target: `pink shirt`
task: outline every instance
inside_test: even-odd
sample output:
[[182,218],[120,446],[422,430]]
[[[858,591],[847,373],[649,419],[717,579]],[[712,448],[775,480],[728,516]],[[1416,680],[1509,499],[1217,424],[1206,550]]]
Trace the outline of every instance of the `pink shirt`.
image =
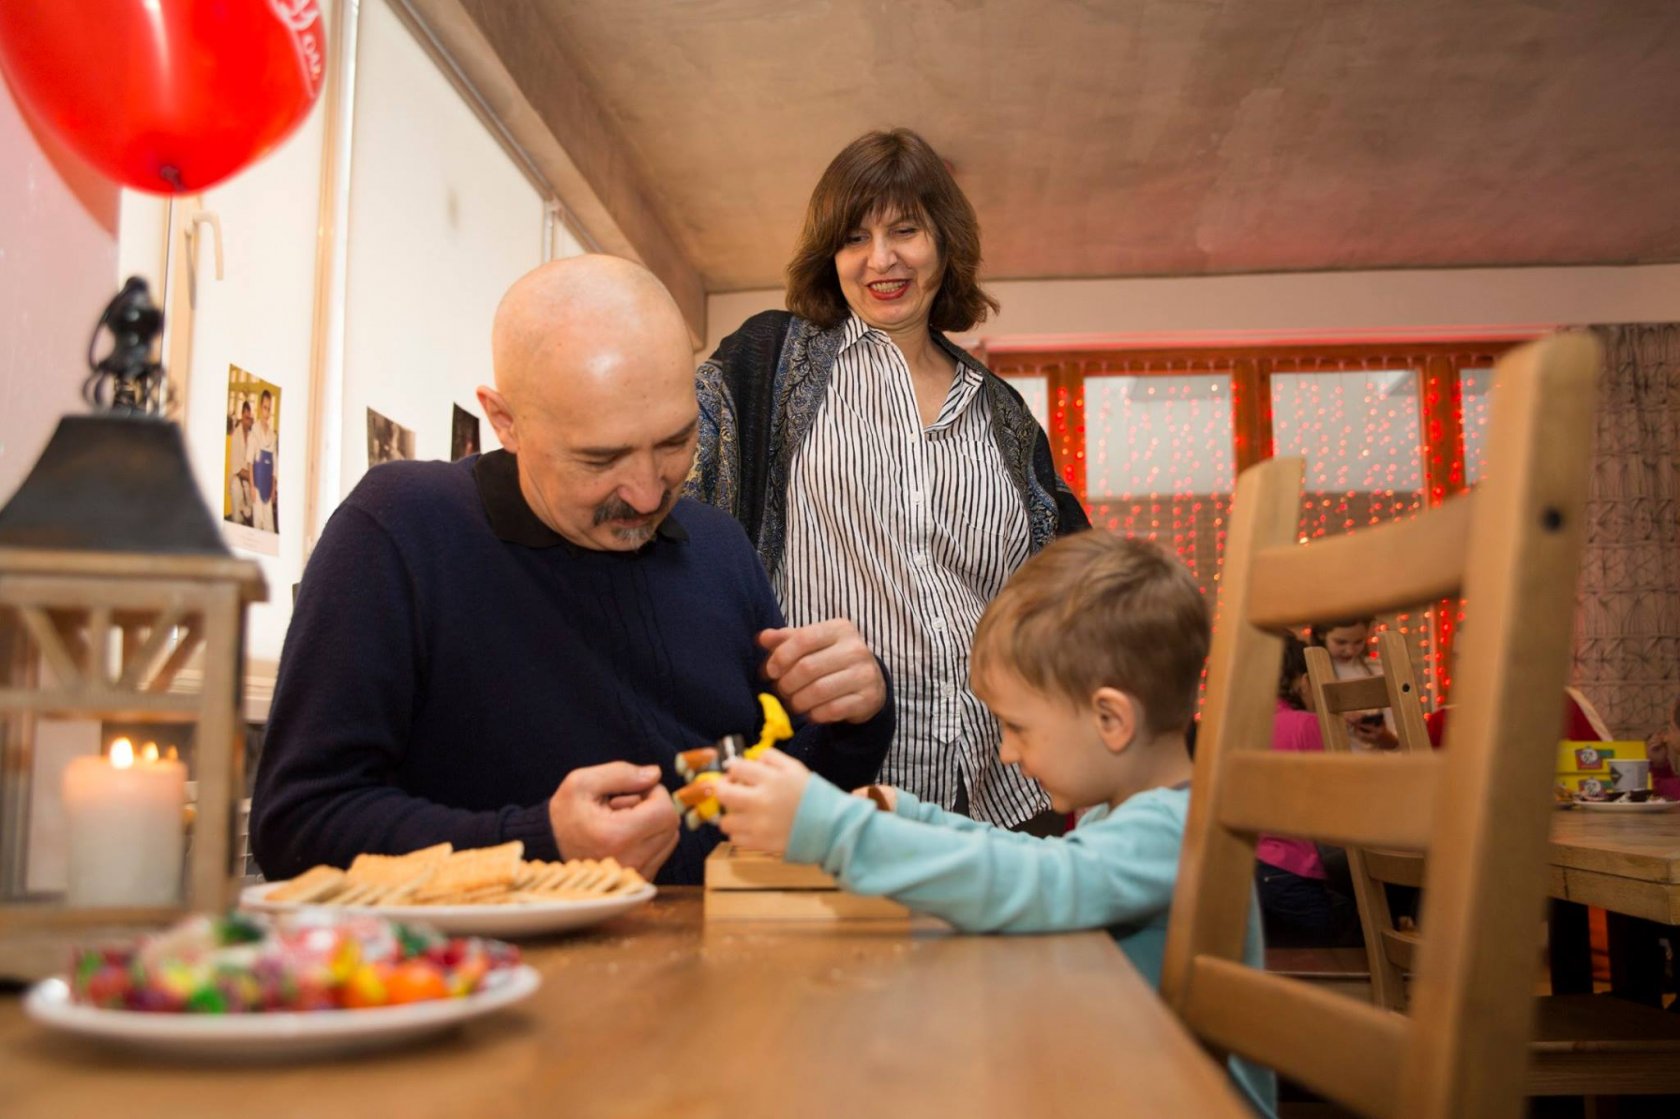
[[[1323,880],[1327,877],[1316,845],[1308,840],[1262,835],[1257,843],[1256,854],[1259,861],[1273,867],[1304,877]],[[1317,716],[1310,712],[1295,709],[1279,698],[1274,719],[1272,749],[1283,751],[1324,751]]]

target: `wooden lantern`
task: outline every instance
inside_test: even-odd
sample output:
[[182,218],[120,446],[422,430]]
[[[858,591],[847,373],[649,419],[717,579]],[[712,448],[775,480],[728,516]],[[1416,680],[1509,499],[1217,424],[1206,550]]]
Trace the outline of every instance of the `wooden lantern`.
[[[243,647],[245,606],[267,598],[260,567],[230,555],[191,475],[180,430],[156,415],[146,386],[162,372],[148,356],[161,322],[139,282],[132,279],[101,321],[118,339],[87,390],[97,414],[65,418],[23,485],[0,512],[0,975],[26,979],[63,968],[68,945],[114,931],[158,927],[190,911],[221,911],[235,902],[239,874],[233,863],[238,805],[244,794]],[[30,894],[26,881],[36,734],[41,721],[52,718],[185,725],[193,729],[197,814],[184,882],[174,905],[118,908],[72,906],[65,896]],[[101,374],[118,378],[116,402],[107,407],[95,382]]]

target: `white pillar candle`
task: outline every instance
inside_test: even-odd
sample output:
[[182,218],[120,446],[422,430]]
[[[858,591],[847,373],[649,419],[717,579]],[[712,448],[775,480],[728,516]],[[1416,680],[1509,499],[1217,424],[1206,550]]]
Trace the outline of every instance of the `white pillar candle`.
[[135,760],[131,743],[121,738],[113,745],[111,757],[83,757],[72,760],[64,775],[63,796],[68,832],[68,903],[75,906],[165,906],[179,903],[183,852],[184,764],[174,759],[157,759],[155,747],[148,758]]

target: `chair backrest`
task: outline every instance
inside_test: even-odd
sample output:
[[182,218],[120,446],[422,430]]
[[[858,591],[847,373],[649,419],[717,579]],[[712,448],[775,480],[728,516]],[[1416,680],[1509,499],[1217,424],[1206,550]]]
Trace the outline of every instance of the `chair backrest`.
[[[1511,352],[1498,365],[1485,479],[1477,488],[1409,520],[1304,545],[1296,543],[1302,463],[1276,458],[1249,469],[1238,479],[1224,564],[1186,834],[1163,967],[1162,995],[1209,1048],[1248,1056],[1364,1116],[1513,1118],[1520,1115],[1532,1014],[1531,979],[1539,950],[1557,713],[1533,697],[1560,693],[1569,661],[1574,589],[1581,556],[1598,344],[1584,335],[1561,335]],[[1289,978],[1244,967],[1241,953],[1253,886],[1254,848],[1260,832],[1311,838],[1348,846],[1451,853],[1433,864],[1423,909],[1409,1016],[1316,990]],[[1282,632],[1291,626],[1412,607],[1463,593],[1471,620],[1458,660],[1455,715],[1446,732],[1452,779],[1430,751],[1391,756],[1270,751]]]
[[[1428,753],[1431,749],[1423,717],[1415,673],[1404,638],[1390,629],[1378,635],[1378,660],[1383,675],[1360,680],[1338,680],[1329,653],[1314,646],[1305,651],[1309,682],[1326,750],[1345,752],[1352,749],[1344,713],[1383,706],[1392,710],[1398,753]],[[1362,926],[1374,1003],[1391,1010],[1405,1010],[1407,1003],[1406,974],[1414,967],[1419,933],[1396,928],[1386,888],[1387,883],[1421,889],[1427,868],[1423,855],[1383,848],[1348,847],[1347,863]]]
[[1352,746],[1345,718],[1332,718],[1347,712],[1386,708],[1392,712],[1393,729],[1401,751],[1426,751],[1430,749],[1421,704],[1421,694],[1404,637],[1392,630],[1385,630],[1377,636],[1379,674],[1363,678],[1338,679],[1330,656],[1324,648],[1313,646],[1304,651],[1325,749],[1348,751]]

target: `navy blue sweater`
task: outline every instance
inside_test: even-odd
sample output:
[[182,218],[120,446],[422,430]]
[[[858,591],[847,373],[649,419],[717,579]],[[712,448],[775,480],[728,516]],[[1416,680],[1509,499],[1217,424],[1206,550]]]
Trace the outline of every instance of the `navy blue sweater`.
[[[539,522],[519,493],[514,457],[495,452],[454,463],[397,462],[371,470],[330,520],[305,572],[283,653],[254,794],[250,833],[254,854],[268,878],[289,877],[319,862],[345,866],[359,852],[399,853],[448,839],[459,849],[523,839],[528,858],[558,858],[546,801],[570,769],[617,760],[661,766],[667,787],[675,787],[674,754],[732,733],[756,734],[761,720],[755,694],[765,687],[757,632],[784,624],[771,587],[741,527],[725,513],[680,499],[652,542],[634,553],[596,552],[571,545]],[[844,789],[873,781],[894,730],[890,699],[875,719],[863,725],[801,726],[789,749]],[[718,831],[685,833],[658,881],[696,883]]]

